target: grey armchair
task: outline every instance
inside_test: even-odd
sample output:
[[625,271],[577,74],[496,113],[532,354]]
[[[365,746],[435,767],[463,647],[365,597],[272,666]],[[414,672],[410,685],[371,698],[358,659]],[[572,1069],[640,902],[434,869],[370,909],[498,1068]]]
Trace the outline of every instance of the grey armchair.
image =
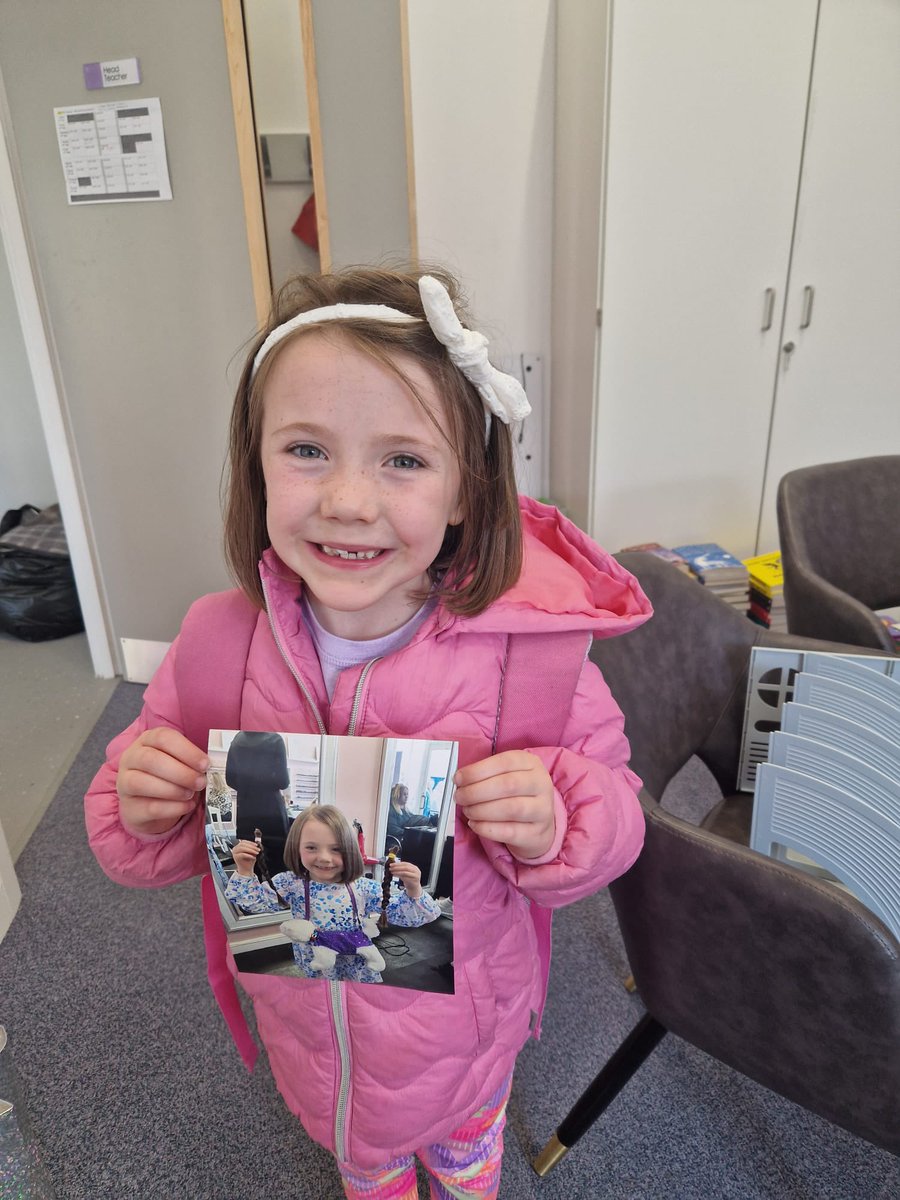
[[[647,1011],[556,1130],[533,1165],[544,1175],[593,1123],[668,1030],[749,1077],[882,1148],[900,1152],[900,945],[884,925],[851,896],[797,869],[755,853],[747,845],[753,798],[735,792],[750,649],[754,644],[809,649],[859,649],[764,631],[668,564],[644,553],[619,555],[619,561],[640,580],[656,610],[652,621],[625,637],[596,642],[591,652],[625,714],[634,768],[644,781],[643,803],[647,825],[645,848],[633,868],[609,887],[637,988]],[[722,796],[698,828],[665,811],[658,802],[671,778],[696,753],[717,780]]]
[[834,639],[891,653],[895,650],[889,632],[871,610],[900,606],[900,454],[824,464],[789,472],[780,481],[777,498],[777,515],[784,576],[784,592],[788,626],[792,633]]

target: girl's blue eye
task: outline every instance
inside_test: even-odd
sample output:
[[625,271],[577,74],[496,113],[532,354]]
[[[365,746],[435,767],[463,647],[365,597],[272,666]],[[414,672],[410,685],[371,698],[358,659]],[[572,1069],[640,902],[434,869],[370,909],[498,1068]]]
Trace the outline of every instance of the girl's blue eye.
[[422,466],[421,462],[413,456],[408,454],[399,454],[392,457],[390,461],[392,466],[403,469],[414,469]]
[[295,457],[310,459],[316,459],[322,456],[323,452],[316,446],[309,444],[298,444],[290,447],[290,451]]

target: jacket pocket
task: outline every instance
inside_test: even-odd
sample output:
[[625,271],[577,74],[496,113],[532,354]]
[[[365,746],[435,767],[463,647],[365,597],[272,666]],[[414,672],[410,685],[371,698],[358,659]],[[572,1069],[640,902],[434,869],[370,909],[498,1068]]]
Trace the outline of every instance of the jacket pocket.
[[486,956],[482,953],[457,968],[464,974],[466,989],[471,1003],[478,1047],[479,1051],[493,1043],[497,1027],[497,1008],[495,991],[490,970]]

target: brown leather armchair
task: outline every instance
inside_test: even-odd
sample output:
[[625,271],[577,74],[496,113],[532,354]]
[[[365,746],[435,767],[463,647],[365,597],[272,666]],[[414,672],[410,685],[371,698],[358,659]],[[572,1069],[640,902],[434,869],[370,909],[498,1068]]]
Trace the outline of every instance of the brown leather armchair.
[[[852,896],[793,867],[752,852],[747,845],[753,797],[735,793],[750,652],[752,645],[861,652],[855,648],[764,631],[667,563],[647,554],[619,554],[619,561],[637,577],[655,607],[653,620],[625,637],[596,642],[591,652],[624,712],[634,768],[644,781],[643,802],[647,825],[645,847],[633,868],[609,887],[637,988],[647,1011],[557,1129],[534,1163],[535,1171],[544,1175],[592,1124],[666,1033],[672,1032],[758,1082],[881,1147],[900,1154],[900,947],[887,928]],[[667,812],[658,803],[669,781],[694,754],[707,764],[723,795],[697,828]]]
[[780,481],[777,497],[777,516],[784,574],[784,591],[788,628],[799,635],[832,639],[894,653],[894,645],[888,631],[872,610],[900,606],[900,534],[897,529],[900,512],[900,455],[863,458],[819,465],[788,472]]

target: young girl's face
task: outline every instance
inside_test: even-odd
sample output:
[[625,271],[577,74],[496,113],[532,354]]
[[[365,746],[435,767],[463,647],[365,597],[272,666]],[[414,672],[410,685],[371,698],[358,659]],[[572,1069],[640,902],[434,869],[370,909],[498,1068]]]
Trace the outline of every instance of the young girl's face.
[[[265,384],[260,454],[266,489],[267,525],[270,542],[281,560],[302,578],[308,599],[319,622],[332,634],[356,640],[378,638],[401,626],[421,605],[413,593],[429,589],[428,568],[439,552],[447,527],[461,521],[459,469],[451,447],[398,376],[334,332],[304,334],[282,351]],[[446,432],[442,402],[431,379],[414,358],[399,353],[393,357]]]
[[313,881],[327,883],[338,882],[343,871],[343,856],[332,831],[325,823],[315,819],[308,819],[303,827],[300,845],[300,861]]

